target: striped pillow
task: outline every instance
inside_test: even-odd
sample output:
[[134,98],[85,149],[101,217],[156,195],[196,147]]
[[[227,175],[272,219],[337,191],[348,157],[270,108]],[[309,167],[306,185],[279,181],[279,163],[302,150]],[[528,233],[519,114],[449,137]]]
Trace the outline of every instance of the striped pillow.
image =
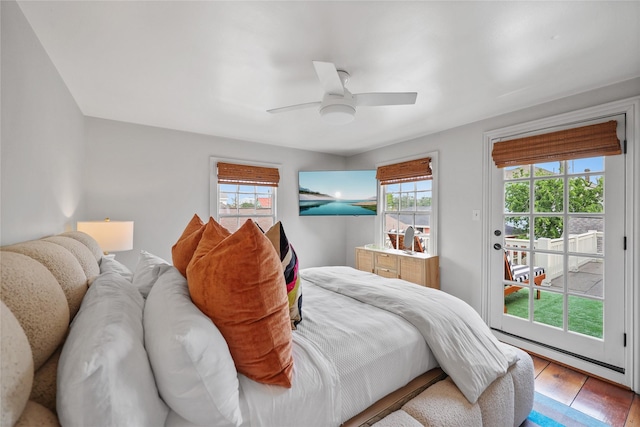
[[282,225],[280,221],[275,224],[265,233],[266,237],[270,240],[277,252],[282,264],[287,290],[290,317],[291,321],[291,329],[294,331],[302,319],[302,296],[299,272],[299,264],[297,255],[293,247],[289,242]]

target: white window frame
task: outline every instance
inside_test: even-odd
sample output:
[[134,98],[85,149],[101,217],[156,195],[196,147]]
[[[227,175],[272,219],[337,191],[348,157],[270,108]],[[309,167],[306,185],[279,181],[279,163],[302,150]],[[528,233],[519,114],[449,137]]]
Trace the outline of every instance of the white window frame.
[[[438,255],[438,160],[438,152],[436,151],[387,161],[376,164],[376,168],[383,166],[429,157],[431,158],[431,165],[433,173],[432,177],[432,204],[431,209],[429,245],[425,248],[425,252],[433,256]],[[376,245],[382,247],[384,246],[386,239],[386,231],[384,228],[386,211],[385,210],[386,204],[384,186],[378,182],[378,209],[379,215],[376,216],[376,222],[375,227],[377,231],[376,236]],[[414,215],[418,212],[406,212]]]
[[[217,162],[223,162],[254,166],[276,168],[281,172],[280,165],[271,163],[255,162],[239,159],[210,157],[210,189],[209,193],[210,195],[209,206],[210,216],[214,218],[217,222],[221,222],[220,213],[220,189],[217,177]],[[242,215],[236,215],[234,216],[240,218],[271,217],[274,225],[277,221],[277,187],[273,187],[272,206],[272,214],[268,215],[252,215],[248,216]]]

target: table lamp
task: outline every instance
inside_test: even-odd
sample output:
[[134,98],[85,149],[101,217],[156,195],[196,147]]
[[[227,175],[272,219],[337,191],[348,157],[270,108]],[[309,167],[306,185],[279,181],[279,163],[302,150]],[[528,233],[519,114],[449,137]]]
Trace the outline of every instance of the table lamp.
[[112,252],[127,251],[133,249],[133,235],[134,221],[112,221],[108,218],[102,221],[81,221],[77,222],[77,230],[86,233],[95,239],[105,254]]

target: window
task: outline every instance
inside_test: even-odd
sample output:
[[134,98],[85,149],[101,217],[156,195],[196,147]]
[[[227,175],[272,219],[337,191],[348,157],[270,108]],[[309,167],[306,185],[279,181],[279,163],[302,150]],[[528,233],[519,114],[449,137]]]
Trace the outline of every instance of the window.
[[[379,167],[377,173],[380,183],[382,198],[382,240],[385,246],[400,249],[411,248],[417,252],[435,253],[435,239],[432,239],[434,197],[433,192],[433,176],[431,168],[431,158],[423,158]],[[413,242],[404,242],[404,234],[409,225],[415,229],[415,237]]]
[[214,194],[216,216],[219,223],[231,232],[235,231],[248,219],[255,221],[263,230],[267,230],[276,223],[276,191],[279,180],[279,172],[277,168],[251,165],[245,165],[212,161],[212,167],[217,194]]

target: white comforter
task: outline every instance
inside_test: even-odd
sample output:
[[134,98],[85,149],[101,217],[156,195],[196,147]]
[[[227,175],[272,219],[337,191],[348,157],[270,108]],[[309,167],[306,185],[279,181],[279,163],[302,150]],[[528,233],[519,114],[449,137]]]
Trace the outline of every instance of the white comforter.
[[421,333],[444,371],[449,375],[460,390],[471,403],[475,403],[484,390],[496,379],[506,373],[509,366],[517,361],[517,355],[512,349],[500,345],[475,310],[463,301],[440,291],[411,284],[405,281],[384,279],[373,274],[364,272],[349,267],[308,268],[302,271],[302,278],[324,288],[392,312],[401,316],[413,324]]
[[417,376],[438,365],[419,331],[404,319],[389,312],[377,309],[308,282],[303,277],[303,320],[293,334],[294,372],[291,389],[274,386],[266,386],[239,375],[240,386],[249,408],[249,418],[251,426],[317,426],[321,427],[336,426],[357,414],[385,395],[403,386]]
[[[419,331],[405,319],[387,311],[378,309],[315,285],[303,279],[303,320],[293,332],[293,350],[294,366],[291,389],[257,383],[240,374],[240,408],[243,420],[242,427],[335,427],[362,411],[387,394],[403,386],[419,375],[437,366],[437,362]],[[166,421],[166,427],[195,427],[172,410]],[[204,407],[199,418],[206,417],[209,408]]]
[[[347,267],[321,267],[301,270],[303,293],[303,320],[293,334],[294,371],[291,389],[261,384],[239,375],[242,427],[322,427],[337,426],[363,410],[385,395],[401,387],[417,376],[439,365],[446,371],[472,403],[492,381],[503,374],[516,359],[516,354],[506,354],[476,312],[464,302],[445,293],[399,280],[391,280]],[[195,426],[170,410],[165,427]],[[209,408],[201,408],[204,415]]]

